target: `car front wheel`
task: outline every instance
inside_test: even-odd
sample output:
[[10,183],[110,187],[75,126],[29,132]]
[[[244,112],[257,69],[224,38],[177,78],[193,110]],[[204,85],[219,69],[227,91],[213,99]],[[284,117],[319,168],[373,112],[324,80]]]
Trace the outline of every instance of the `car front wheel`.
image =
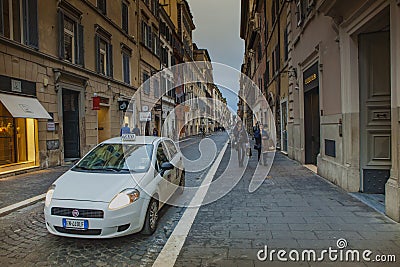
[[156,199],[152,198],[150,201],[146,214],[146,216],[144,226],[142,232],[143,234],[150,235],[154,233],[157,227],[158,221],[158,211],[159,207],[158,202]]

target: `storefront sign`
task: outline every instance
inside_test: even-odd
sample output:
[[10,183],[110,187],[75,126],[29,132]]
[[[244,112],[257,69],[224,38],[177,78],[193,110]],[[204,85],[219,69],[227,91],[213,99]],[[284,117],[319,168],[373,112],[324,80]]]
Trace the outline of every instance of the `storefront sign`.
[[151,121],[151,112],[141,112],[139,113],[140,121],[140,122],[144,122]]
[[316,74],[312,74],[311,76],[305,79],[305,83],[306,85],[313,81],[317,78],[317,75]]
[[311,66],[311,67],[304,71],[303,75],[304,79],[303,78],[304,88],[304,92],[306,92],[313,89],[318,87],[319,85],[318,65],[318,62],[317,62]]
[[14,92],[22,92],[22,86],[21,81],[16,80],[12,79],[11,82],[11,90]]
[[93,101],[93,105],[92,110],[100,110],[100,97],[98,96],[96,96],[92,98]]
[[129,105],[129,101],[123,100],[119,101],[118,102],[119,106],[119,110],[124,111],[124,113],[127,109]]

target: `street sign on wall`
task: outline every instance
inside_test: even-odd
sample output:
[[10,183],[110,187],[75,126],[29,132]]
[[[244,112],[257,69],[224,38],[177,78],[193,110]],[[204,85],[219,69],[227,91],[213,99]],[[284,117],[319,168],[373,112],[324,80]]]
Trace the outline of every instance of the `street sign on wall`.
[[140,122],[144,122],[151,121],[151,112],[140,112],[139,114],[139,118]]

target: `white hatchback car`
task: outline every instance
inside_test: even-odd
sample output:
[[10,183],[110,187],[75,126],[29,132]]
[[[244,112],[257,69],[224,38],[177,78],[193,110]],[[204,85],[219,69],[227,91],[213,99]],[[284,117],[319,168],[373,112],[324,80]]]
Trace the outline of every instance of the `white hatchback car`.
[[101,143],[94,148],[69,170],[56,180],[47,192],[44,210],[46,226],[50,233],[62,236],[89,238],[110,238],[140,232],[151,235],[157,227],[159,208],[177,191],[182,192],[185,184],[185,172],[181,153],[172,140],[167,138],[128,135],[110,139]]

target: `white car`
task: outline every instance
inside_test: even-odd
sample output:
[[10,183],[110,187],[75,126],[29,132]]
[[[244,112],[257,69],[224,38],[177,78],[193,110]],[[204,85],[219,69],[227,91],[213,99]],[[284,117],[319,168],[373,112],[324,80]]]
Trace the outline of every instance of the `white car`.
[[156,230],[158,219],[158,211],[167,200],[177,191],[182,192],[185,184],[185,172],[181,153],[172,140],[167,138],[128,135],[110,139],[99,144],[86,155],[73,167],[56,180],[49,189],[46,195],[44,211],[46,226],[50,233],[62,236],[88,238],[110,238],[140,232],[151,234]]

